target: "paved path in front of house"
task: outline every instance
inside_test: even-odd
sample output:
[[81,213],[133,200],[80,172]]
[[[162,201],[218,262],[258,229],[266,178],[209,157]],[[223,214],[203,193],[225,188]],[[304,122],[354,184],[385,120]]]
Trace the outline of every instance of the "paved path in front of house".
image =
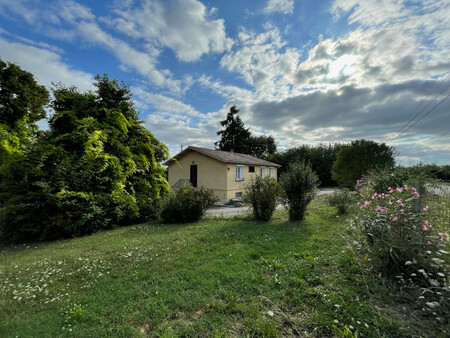
[[[205,214],[206,217],[218,217],[227,218],[240,215],[248,215],[251,211],[251,207],[246,206],[244,207],[217,207],[208,209]],[[320,188],[317,195],[327,195],[332,193],[337,189],[333,188]],[[283,205],[278,205],[277,210],[285,208]]]

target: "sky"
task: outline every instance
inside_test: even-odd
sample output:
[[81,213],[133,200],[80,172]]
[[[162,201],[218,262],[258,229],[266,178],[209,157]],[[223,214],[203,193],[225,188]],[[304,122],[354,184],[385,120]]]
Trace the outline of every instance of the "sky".
[[[92,83],[95,75],[106,73],[129,84],[141,119],[157,138],[168,146],[172,156],[188,145],[212,148],[218,139],[216,133],[231,106],[236,105],[242,120],[254,135],[273,135],[279,150],[306,144],[346,142],[362,138],[387,143],[398,151],[397,164],[410,165],[420,163],[450,164],[450,0],[203,0],[92,1],[0,0],[0,57],[34,74],[39,82],[51,89],[52,82],[60,82],[67,86],[76,86],[82,91],[94,89]],[[45,120],[38,124],[45,129]]]

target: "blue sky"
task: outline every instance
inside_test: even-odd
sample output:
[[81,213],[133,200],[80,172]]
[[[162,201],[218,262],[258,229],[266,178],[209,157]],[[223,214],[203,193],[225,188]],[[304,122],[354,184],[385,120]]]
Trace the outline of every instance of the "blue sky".
[[269,134],[275,136],[279,150],[303,144],[346,142],[362,137],[394,146],[399,154],[398,163],[413,164],[419,161],[442,164],[450,162],[450,99],[445,99],[450,92],[450,2],[446,0],[328,0],[200,1],[196,0],[98,1],[0,0],[0,56],[3,60],[13,62],[34,74],[40,82],[50,88],[52,82],[60,82],[86,90],[92,89],[92,79],[97,74],[106,73],[130,84],[141,117],[155,136],[168,145],[173,156],[181,146],[194,145],[212,148],[220,125],[231,105],[236,105],[246,126],[256,135]]

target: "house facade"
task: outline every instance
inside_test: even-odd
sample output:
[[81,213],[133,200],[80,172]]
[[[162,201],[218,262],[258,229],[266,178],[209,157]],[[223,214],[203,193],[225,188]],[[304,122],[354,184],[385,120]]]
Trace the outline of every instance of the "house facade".
[[185,183],[190,182],[194,187],[201,186],[213,190],[219,200],[225,202],[242,196],[244,187],[254,176],[271,177],[277,180],[277,171],[280,165],[257,158],[249,155],[197,147],[190,146],[185,149],[163,164],[168,165],[168,180],[171,187],[175,188]]

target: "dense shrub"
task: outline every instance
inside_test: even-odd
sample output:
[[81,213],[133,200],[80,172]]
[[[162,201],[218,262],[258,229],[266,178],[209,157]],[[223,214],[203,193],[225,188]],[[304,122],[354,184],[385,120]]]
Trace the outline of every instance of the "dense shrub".
[[394,149],[383,143],[380,144],[372,141],[362,139],[360,140],[352,141],[350,145],[342,146],[337,155],[337,158],[332,167],[332,177],[341,187],[354,188],[356,181],[371,170],[378,168],[393,168],[395,163],[394,158]]
[[361,179],[357,180],[355,188],[359,195],[363,197],[369,198],[376,192],[383,191],[387,191],[389,187],[396,188],[402,188],[404,185],[413,186],[421,192],[425,192],[427,185],[428,187],[439,183],[433,177],[433,175],[430,171],[428,166],[417,165],[410,167],[405,167],[399,166],[389,169],[381,169],[371,170],[368,175],[363,176]]
[[278,152],[274,154],[267,156],[267,160],[282,165],[278,170],[278,177],[289,169],[289,164],[294,163],[305,162],[310,163],[313,170],[317,174],[321,186],[336,186],[337,184],[332,178],[331,171],[333,163],[336,161],[338,151],[343,146],[340,144],[321,144],[314,146],[303,145],[301,146],[288,149],[282,152]]
[[303,220],[307,206],[312,200],[316,193],[316,189],[318,185],[318,178],[314,171],[311,169],[310,165],[304,162],[290,164],[288,171],[282,174],[280,178],[280,182],[285,194],[285,202],[289,207],[289,216],[290,220]]
[[354,202],[355,198],[354,196],[349,190],[345,189],[340,189],[333,193],[334,194],[329,195],[327,199],[329,204],[330,205],[337,208],[339,214],[344,214],[347,210]]
[[406,185],[395,189],[389,188],[385,193],[374,193],[371,198],[358,203],[361,212],[355,217],[354,222],[362,235],[361,242],[355,240],[354,243],[369,259],[377,273],[380,272],[386,276],[393,278],[403,287],[415,288],[420,292],[419,301],[423,300],[424,310],[434,312],[439,308],[445,311],[450,305],[450,290],[448,282],[448,253],[443,250],[443,242],[449,240],[449,235],[435,230],[433,226],[426,218],[428,207],[417,210],[415,201],[420,196],[415,188]]
[[269,221],[272,217],[282,192],[280,186],[275,179],[269,177],[261,178],[260,176],[256,176],[256,178],[251,180],[244,190],[244,201],[252,206],[253,213],[255,220]]
[[172,192],[162,201],[161,217],[164,222],[169,223],[175,223],[177,222],[182,223],[199,221],[203,216],[207,208],[217,201],[218,199],[212,190],[202,187],[193,187],[190,183],[182,185],[176,192]]
[[97,90],[81,93],[75,88],[58,87],[54,90],[53,113],[49,130],[44,132],[21,153],[3,167],[0,177],[0,237],[6,241],[39,240],[78,236],[111,227],[149,219],[156,216],[154,207],[169,189],[161,162],[168,156],[168,150],[142,125],[127,86],[105,76],[95,78]]

